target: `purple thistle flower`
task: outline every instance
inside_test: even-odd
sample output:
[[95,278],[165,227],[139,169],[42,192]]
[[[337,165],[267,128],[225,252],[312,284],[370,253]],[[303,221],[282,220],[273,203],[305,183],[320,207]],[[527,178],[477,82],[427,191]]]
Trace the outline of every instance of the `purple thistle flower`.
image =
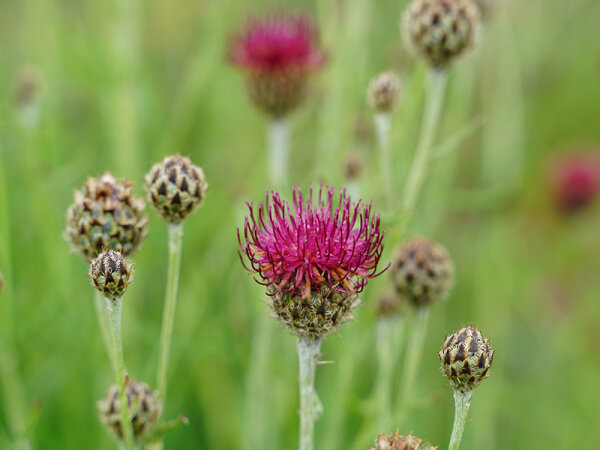
[[[339,192],[338,207],[334,207],[335,188],[321,186],[317,201],[313,203],[313,190],[311,184],[309,197],[305,202],[300,188],[296,185],[293,190],[293,209],[275,192],[268,193],[266,203],[261,203],[256,214],[253,204],[248,204],[250,214],[245,218],[243,242],[239,228],[240,257],[246,269],[259,275],[261,280],[255,278],[257,282],[268,287],[269,295],[288,294],[306,299],[314,292],[324,296],[334,292],[348,296],[361,292],[368,280],[382,274],[376,270],[382,253],[384,232],[380,228],[380,218],[372,215],[371,204],[352,203],[344,191]],[[243,254],[250,264],[245,264]]]
[[310,21],[302,15],[272,15],[251,19],[245,33],[236,36],[231,44],[229,52],[229,59],[235,65],[251,71],[268,73],[286,71],[290,69],[306,72],[312,71],[321,67],[324,61],[324,56],[318,45],[318,34]]

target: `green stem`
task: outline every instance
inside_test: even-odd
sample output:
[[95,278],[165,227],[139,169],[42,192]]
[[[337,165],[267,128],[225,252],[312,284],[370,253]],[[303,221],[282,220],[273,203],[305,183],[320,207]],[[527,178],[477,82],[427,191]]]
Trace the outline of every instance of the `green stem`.
[[106,304],[110,329],[110,347],[112,358],[114,362],[114,368],[116,382],[119,390],[120,406],[121,421],[123,425],[124,443],[125,447],[129,450],[133,450],[135,445],[129,406],[126,389],[128,383],[124,361],[123,353],[121,321],[122,313],[122,300],[119,298],[113,300],[106,298]]
[[430,160],[433,141],[437,129],[441,111],[445,89],[447,77],[445,72],[436,70],[430,72],[425,109],[419,140],[413,161],[405,186],[402,206],[404,213],[408,216],[412,215],[425,179]]
[[299,362],[299,382],[300,404],[300,423],[299,450],[313,450],[314,446],[314,424],[321,412],[321,406],[314,387],[317,361],[315,361],[320,351],[321,339],[315,339],[304,337],[298,337],[297,346]]
[[393,204],[392,169],[391,158],[389,144],[389,137],[391,124],[390,115],[386,113],[379,113],[375,115],[374,120],[380,153],[380,167],[381,173],[382,191],[385,201],[385,211],[392,211],[394,206]]
[[412,391],[418,366],[420,360],[430,312],[429,308],[418,309],[414,322],[413,322],[407,348],[403,369],[403,373],[401,379],[400,400],[397,419],[397,423],[401,422],[408,406],[410,402],[410,395]]
[[268,159],[269,175],[270,179],[273,184],[272,188],[279,189],[285,186],[288,179],[289,165],[289,126],[286,118],[272,120],[269,125],[268,130]]
[[93,290],[95,291],[94,303],[97,317],[98,321],[101,331],[106,350],[109,357],[112,369],[116,372],[116,363],[113,356],[113,352],[111,350],[111,337],[109,333],[109,327],[107,313],[106,302],[105,298],[101,292],[97,290]]
[[377,361],[378,365],[376,385],[377,394],[377,419],[378,429],[382,431],[388,430],[390,424],[392,407],[392,393],[391,384],[392,386],[394,359],[393,342],[394,328],[396,327],[395,318],[380,318],[376,324],[376,337]]
[[468,412],[470,405],[472,394],[471,390],[464,392],[458,390],[454,390],[455,408],[455,415],[453,428],[449,446],[449,450],[458,450],[467,418]]
[[169,256],[166,289],[162,323],[157,378],[157,388],[164,406],[166,404],[167,392],[167,373],[176,306],[179,276],[180,272],[183,235],[183,224],[168,224],[168,238]]

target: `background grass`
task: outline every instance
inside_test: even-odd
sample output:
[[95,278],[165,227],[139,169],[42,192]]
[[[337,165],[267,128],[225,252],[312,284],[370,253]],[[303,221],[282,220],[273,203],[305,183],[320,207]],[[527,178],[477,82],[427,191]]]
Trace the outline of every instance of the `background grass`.
[[[95,318],[86,265],[63,240],[65,210],[86,177],[108,171],[134,180],[136,192],[142,196],[142,177],[152,163],[171,153],[185,153],[205,169],[210,187],[204,207],[186,222],[180,294],[174,334],[167,418],[185,412],[191,423],[167,436],[168,449],[292,449],[297,441],[297,371],[294,339],[269,319],[262,292],[238,263],[236,228],[242,224],[246,200],[260,201],[265,193],[265,120],[246,100],[241,77],[224,62],[228,36],[243,25],[247,14],[293,7],[316,17],[330,62],[314,81],[311,99],[292,119],[292,180],[306,186],[309,181],[342,184],[341,160],[350,149],[359,149],[368,160],[362,191],[379,206],[375,144],[364,92],[371,75],[390,67],[402,75],[404,98],[394,117],[392,142],[398,191],[406,175],[421,117],[424,69],[404,51],[397,25],[406,1],[333,0],[284,2],[216,0],[109,0],[1,0],[0,11],[0,264],[6,283],[0,305],[0,370],[3,375],[2,406],[21,394],[32,422],[30,438],[35,449],[111,448],[113,444],[97,418],[95,401],[103,397],[112,377]],[[600,438],[598,418],[600,361],[599,207],[565,219],[553,210],[546,174],[551,156],[583,148],[599,148],[600,136],[600,2],[589,0],[498,0],[500,7],[489,18],[482,47],[451,73],[440,142],[479,116],[484,124],[453,153],[437,162],[411,232],[430,236],[448,245],[457,266],[458,282],[450,301],[434,308],[415,394],[420,400],[399,427],[445,447],[453,422],[452,395],[439,371],[436,353],[445,335],[472,321],[490,338],[497,353],[490,379],[477,388],[463,442],[464,449],[595,448]],[[388,283],[386,275],[370,283],[355,321],[324,343],[323,352],[336,364],[319,367],[316,384],[326,410],[316,429],[318,449],[366,449],[380,431],[374,426],[373,383],[375,372],[373,307],[375,294]],[[135,259],[136,278],[124,301],[125,358],[130,372],[139,379],[154,382],[166,267],[166,225],[150,210],[150,234]],[[15,82],[24,67],[33,67],[43,85],[32,106],[40,108],[38,121],[27,124],[14,97]],[[258,397],[248,392],[248,370],[257,330],[266,325],[271,349]],[[8,408],[0,408],[0,446],[8,446]],[[13,370],[23,381],[22,393],[11,383]],[[395,242],[387,242],[386,261]]]

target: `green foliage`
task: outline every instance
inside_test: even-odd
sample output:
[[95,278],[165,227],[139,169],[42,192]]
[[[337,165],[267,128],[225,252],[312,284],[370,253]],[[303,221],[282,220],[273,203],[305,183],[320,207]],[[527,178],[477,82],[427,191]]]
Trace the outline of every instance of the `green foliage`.
[[[297,364],[293,337],[269,317],[262,290],[238,263],[236,228],[241,226],[246,201],[260,201],[265,195],[265,120],[245,96],[243,78],[224,62],[228,36],[244,24],[247,13],[283,6],[277,2],[197,1],[1,0],[0,71],[0,266],[6,283],[0,301],[0,447],[28,432],[34,449],[112,448],[113,442],[100,423],[95,405],[113,378],[95,316],[87,266],[64,239],[66,209],[88,177],[110,172],[133,181],[136,196],[143,196],[143,176],[152,164],[168,154],[181,153],[203,168],[211,187],[201,209],[186,221],[180,290],[169,374],[169,399],[163,415],[167,420],[185,412],[190,424],[166,435],[167,449],[284,449],[296,447],[298,428]],[[598,205],[568,219],[554,213],[545,178],[548,159],[553,153],[600,143],[600,94],[597,25],[600,1],[505,0],[488,16],[481,50],[457,63],[449,78],[440,145],[478,115],[484,124],[434,165],[412,230],[447,245],[457,268],[457,285],[450,299],[432,310],[411,412],[397,426],[401,433],[412,432],[444,447],[452,427],[453,401],[435,355],[443,336],[471,322],[485,330],[498,354],[489,379],[478,388],[463,439],[464,449],[594,448],[600,439],[597,420],[599,360],[597,319],[600,315],[598,265]],[[341,158],[351,147],[364,153],[367,166],[361,179],[364,197],[380,210],[377,152],[364,93],[372,75],[391,68],[402,77],[403,97],[391,120],[395,186],[400,190],[410,163],[422,114],[424,67],[406,53],[397,27],[406,1],[286,1],[287,6],[315,14],[328,55],[327,67],[314,79],[307,103],[292,118],[292,183],[343,182]],[[373,381],[375,377],[374,306],[377,293],[388,285],[387,275],[368,284],[353,322],[323,344],[324,357],[336,363],[319,368],[316,384],[325,411],[316,425],[317,449],[366,449],[379,434],[396,431],[376,429]],[[122,307],[126,368],[138,379],[154,380],[166,272],[166,224],[151,210],[144,247],[133,257],[135,281],[129,288]],[[268,341],[271,347],[257,385],[248,381],[253,342]],[[40,82],[33,96],[15,96],[15,82],[24,67],[35,67]],[[389,233],[384,262],[390,261],[394,233]],[[576,373],[576,382],[564,383],[566,367]],[[258,428],[247,425],[255,413],[264,418]],[[261,385],[260,396],[252,396],[247,387]]]

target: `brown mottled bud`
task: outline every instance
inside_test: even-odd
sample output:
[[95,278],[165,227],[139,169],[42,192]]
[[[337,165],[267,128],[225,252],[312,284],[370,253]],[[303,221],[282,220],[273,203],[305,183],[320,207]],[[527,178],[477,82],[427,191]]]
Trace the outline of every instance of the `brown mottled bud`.
[[443,300],[449,295],[454,283],[454,266],[448,251],[440,244],[432,242],[424,238],[417,237],[410,240],[403,245],[397,253],[392,263],[390,270],[393,283],[399,296],[407,301],[416,308],[428,307],[433,303]]
[[91,280],[94,287],[100,291],[106,298],[114,299],[122,297],[131,282],[132,276],[132,265],[127,262],[120,252],[112,250],[107,250],[99,255],[91,264],[89,274]]
[[410,433],[406,435],[400,435],[397,431],[395,434],[391,435],[380,434],[376,442],[375,447],[370,447],[370,450],[436,450],[438,446],[433,446],[414,436]]
[[403,27],[406,43],[418,56],[422,58],[432,67],[436,69],[444,69],[476,44],[480,33],[481,23],[479,10],[472,0],[413,0],[406,10],[403,19]]
[[143,200],[132,195],[132,182],[125,180],[118,181],[111,173],[106,173],[99,178],[89,178],[82,190],[75,192],[74,196],[75,202],[68,208],[67,216],[66,236],[75,248],[89,261],[96,257],[99,253],[107,249],[111,249],[121,252],[125,257],[130,256],[138,250],[146,234],[147,219],[142,213],[145,204]]
[[461,391],[467,391],[476,387],[482,380],[486,378],[493,361],[494,351],[490,348],[489,340],[484,338],[479,330],[472,326],[468,326],[447,337],[443,346],[438,355],[442,364],[442,371],[449,380],[452,388]]
[[364,169],[364,161],[361,155],[358,151],[353,150],[346,155],[343,162],[343,174],[347,180],[355,180],[359,178],[362,173]]
[[[150,387],[145,383],[136,381],[130,378],[126,388],[127,401],[135,440],[141,442],[148,434],[157,421],[160,416],[161,410],[161,405],[157,393],[152,391]],[[115,437],[119,441],[123,439],[124,435],[121,418],[121,405],[118,387],[114,385],[109,388],[106,398],[97,404],[101,420],[104,425]]]
[[343,324],[353,319],[352,312],[360,303],[358,296],[354,294],[343,293],[334,290],[321,293],[314,291],[305,299],[298,295],[279,293],[272,297],[271,306],[274,316],[287,328],[298,337],[322,338],[337,331]]
[[395,291],[391,289],[388,289],[381,293],[377,301],[376,308],[376,314],[378,318],[392,317],[398,315],[402,312],[404,306]]
[[189,158],[176,155],[165,157],[161,162],[154,165],[146,176],[146,188],[151,202],[158,213],[169,223],[177,224],[186,218],[198,207],[202,204],[208,187],[203,170],[199,167],[193,164]]
[[378,75],[371,80],[367,92],[367,99],[371,107],[378,113],[391,113],[397,104],[400,95],[401,87],[400,80],[397,75],[391,72],[385,72]]

